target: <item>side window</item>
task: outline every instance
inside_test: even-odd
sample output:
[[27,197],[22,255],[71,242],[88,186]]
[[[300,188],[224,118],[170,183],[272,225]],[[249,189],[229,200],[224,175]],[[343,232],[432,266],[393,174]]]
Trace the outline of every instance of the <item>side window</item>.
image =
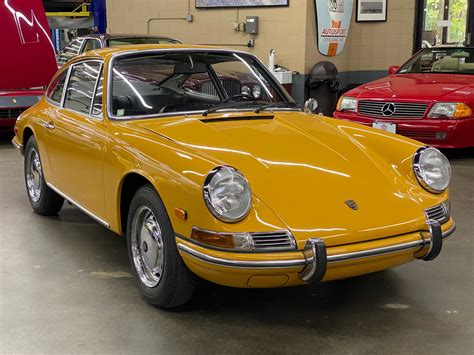
[[96,92],[93,101],[91,114],[95,116],[98,116],[102,114],[103,106],[102,102],[103,94],[103,70],[102,68],[101,73],[99,80],[97,84]]
[[64,103],[64,107],[78,112],[89,114],[90,112],[92,99],[94,92],[101,65],[101,62],[85,62],[74,65],[72,68],[69,81],[67,86],[65,99]]
[[46,94],[48,98],[55,102],[59,104],[61,104],[62,96],[68,70],[64,70],[54,81],[55,82],[51,83]]
[[84,40],[83,38],[77,38],[64,47],[63,49],[58,56],[58,65],[62,65],[80,53],[81,48]]
[[119,117],[131,115],[142,115],[158,113],[163,108],[185,99],[178,85],[179,83],[174,73],[175,61],[164,58],[145,58],[142,60],[120,60],[114,61],[112,88],[112,106],[111,108],[112,114]]
[[92,51],[90,50],[100,49],[101,47],[100,41],[95,39],[88,39],[85,44],[82,51],[83,52]]

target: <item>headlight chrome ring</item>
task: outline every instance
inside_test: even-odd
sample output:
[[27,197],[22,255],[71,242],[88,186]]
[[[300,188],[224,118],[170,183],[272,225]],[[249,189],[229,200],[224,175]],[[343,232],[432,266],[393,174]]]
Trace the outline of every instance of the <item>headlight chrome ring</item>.
[[[427,191],[435,194],[439,194],[445,191],[449,187],[451,179],[451,169],[450,164],[447,158],[438,149],[431,147],[426,147],[426,146],[417,150],[413,158],[413,169],[416,177],[421,186]],[[437,158],[441,160],[444,165],[440,165],[435,168],[442,170],[445,170],[446,174],[444,184],[442,181],[440,187],[435,187],[436,181],[434,182],[427,181],[430,174],[433,175],[433,171],[430,172],[426,170],[425,164],[428,163],[424,160],[431,158],[430,157],[426,158],[427,154],[433,154],[437,155]]]
[[244,175],[234,168],[229,166],[218,166],[209,172],[204,182],[203,191],[203,198],[208,209],[215,218],[227,223],[235,223],[244,219],[250,211],[252,203],[252,193],[248,182]]

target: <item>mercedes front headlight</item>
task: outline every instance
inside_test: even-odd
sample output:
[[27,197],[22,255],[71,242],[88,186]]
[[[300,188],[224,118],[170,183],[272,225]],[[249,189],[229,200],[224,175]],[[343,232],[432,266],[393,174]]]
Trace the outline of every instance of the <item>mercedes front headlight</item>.
[[428,191],[434,193],[441,193],[449,187],[451,179],[451,169],[450,164],[446,156],[436,149],[431,147],[422,147],[414,154],[413,168],[416,176],[420,184]]
[[472,112],[471,108],[467,105],[463,103],[446,103],[440,102],[442,103],[437,103],[433,106],[428,115],[429,118],[437,118],[444,119],[442,118],[458,119],[470,117],[472,116]]
[[203,189],[203,194],[205,202],[210,212],[217,218],[222,221],[230,223],[237,222],[246,217],[250,210],[252,199],[251,189],[247,180],[240,172],[233,168],[228,166],[221,166],[212,170],[206,178]]
[[352,97],[348,97],[342,96],[339,100],[337,106],[337,111],[352,111],[356,112],[357,110],[357,99]]

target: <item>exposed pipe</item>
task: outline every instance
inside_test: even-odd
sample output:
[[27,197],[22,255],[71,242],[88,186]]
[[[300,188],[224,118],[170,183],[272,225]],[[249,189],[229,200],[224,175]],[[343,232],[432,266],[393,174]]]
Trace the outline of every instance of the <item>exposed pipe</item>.
[[184,20],[190,22],[194,21],[193,20],[193,18],[191,14],[191,0],[188,0],[188,12],[186,17],[161,17],[149,18],[147,21],[147,34],[150,34],[150,23],[153,21],[174,20]]
[[170,18],[149,18],[147,22],[147,34],[150,34],[150,23],[153,21],[170,20],[186,20],[189,18],[185,17],[181,17],[183,18],[178,17],[174,18],[172,17],[168,17]]

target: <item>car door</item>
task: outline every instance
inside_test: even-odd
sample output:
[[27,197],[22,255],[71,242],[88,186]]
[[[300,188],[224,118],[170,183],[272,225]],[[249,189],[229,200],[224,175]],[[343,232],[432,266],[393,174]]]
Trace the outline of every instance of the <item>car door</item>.
[[45,94],[47,104],[39,106],[43,108],[38,111],[35,116],[37,125],[36,123],[34,130],[35,137],[40,151],[42,167],[46,181],[50,182],[54,182],[54,176],[52,175],[47,139],[50,134],[50,130],[53,119],[57,116],[57,111],[61,105],[68,74],[68,70],[66,69],[61,72],[57,75],[49,86]]
[[107,133],[107,127],[102,116],[102,71],[103,63],[97,60],[88,60],[72,65],[69,69],[67,84],[61,106],[55,110],[55,114],[49,126],[49,133],[47,138],[48,152],[53,178],[52,180],[55,188],[100,219],[105,215],[105,206],[103,190],[103,156]]

